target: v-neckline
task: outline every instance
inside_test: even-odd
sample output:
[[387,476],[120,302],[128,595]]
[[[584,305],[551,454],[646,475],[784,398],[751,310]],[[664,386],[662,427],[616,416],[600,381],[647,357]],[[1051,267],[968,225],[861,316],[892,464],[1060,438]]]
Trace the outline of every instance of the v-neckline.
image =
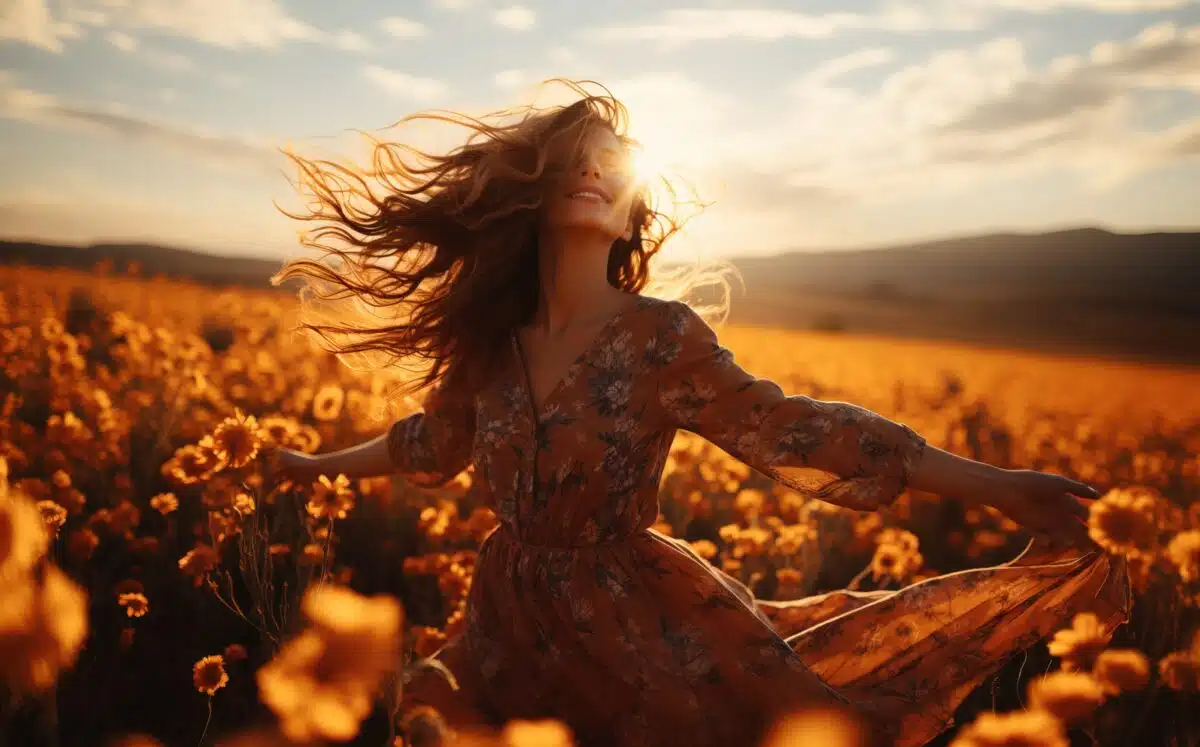
[[533,390],[532,377],[517,330],[513,330],[510,334],[515,356],[522,374],[523,384],[522,388],[537,422],[541,422],[546,410],[568,381],[573,380],[578,368],[582,366],[586,359],[600,345],[607,334],[619,320],[641,307],[645,301],[645,297],[640,297],[631,304],[608,318],[592,338],[546,392],[543,401],[539,404],[536,400],[536,395]]

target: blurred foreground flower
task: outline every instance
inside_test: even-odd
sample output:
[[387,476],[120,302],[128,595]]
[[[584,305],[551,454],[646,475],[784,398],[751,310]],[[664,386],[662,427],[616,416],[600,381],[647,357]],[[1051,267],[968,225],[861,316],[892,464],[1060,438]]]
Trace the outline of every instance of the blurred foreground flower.
[[1098,617],[1091,613],[1076,614],[1071,627],[1058,631],[1049,643],[1048,648],[1051,655],[1062,659],[1062,668],[1067,671],[1080,670],[1090,670],[1097,657],[1108,646],[1112,636],[1101,628]]
[[1056,671],[1031,681],[1027,689],[1030,708],[1046,711],[1068,725],[1074,725],[1088,720],[1103,703],[1106,696],[1104,688],[1092,675],[1082,672]]
[[867,731],[849,715],[835,710],[816,709],[792,713],[780,719],[769,731],[763,743],[763,747],[859,747],[869,743]]
[[87,601],[84,591],[55,566],[47,565],[40,580],[32,576],[22,580],[6,581],[0,593],[0,678],[15,692],[40,692],[53,685],[60,670],[73,664],[84,641],[88,630]]
[[1070,747],[1062,723],[1049,713],[1039,710],[1029,710],[1004,713],[983,712],[975,721],[967,725],[956,737],[949,747]]
[[276,656],[257,672],[261,700],[277,715],[282,732],[295,742],[322,739],[346,741],[357,735],[361,722],[370,712],[373,699],[385,675],[397,666],[403,611],[399,603],[390,596],[365,597],[345,588],[324,585],[308,590],[302,602],[302,610],[310,626],[284,645]]
[[1150,665],[1146,656],[1138,650],[1113,649],[1102,652],[1097,659],[1094,669],[1094,675],[1109,694],[1115,695],[1120,693],[1138,691],[1146,687],[1150,676]]

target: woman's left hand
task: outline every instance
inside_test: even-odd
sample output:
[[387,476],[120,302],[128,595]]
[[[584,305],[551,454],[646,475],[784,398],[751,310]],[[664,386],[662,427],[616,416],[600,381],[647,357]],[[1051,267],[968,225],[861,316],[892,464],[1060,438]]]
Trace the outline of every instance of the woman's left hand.
[[983,502],[994,507],[1030,531],[1061,543],[1070,543],[1088,551],[1098,548],[1088,535],[1089,505],[1083,501],[1100,498],[1100,493],[1088,485],[1059,475],[1029,470],[1004,470],[983,498]]

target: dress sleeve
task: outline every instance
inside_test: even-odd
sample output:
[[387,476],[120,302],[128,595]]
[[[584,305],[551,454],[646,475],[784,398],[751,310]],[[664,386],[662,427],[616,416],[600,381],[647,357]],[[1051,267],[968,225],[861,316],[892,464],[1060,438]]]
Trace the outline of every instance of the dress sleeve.
[[422,487],[438,487],[448,482],[465,469],[471,460],[475,429],[475,408],[473,398],[454,392],[446,386],[436,386],[425,399],[423,409],[393,423],[388,432],[387,446],[389,455],[398,473],[403,474],[411,482]]
[[735,362],[731,352],[720,344],[715,332],[695,311],[681,301],[666,302],[666,319],[661,322],[653,349],[659,366],[658,401],[668,426],[696,433],[752,467],[804,495],[855,510],[874,510],[891,503],[904,491],[920,460],[927,441],[909,427],[851,403],[815,400],[807,396],[787,396],[776,382],[749,374]]

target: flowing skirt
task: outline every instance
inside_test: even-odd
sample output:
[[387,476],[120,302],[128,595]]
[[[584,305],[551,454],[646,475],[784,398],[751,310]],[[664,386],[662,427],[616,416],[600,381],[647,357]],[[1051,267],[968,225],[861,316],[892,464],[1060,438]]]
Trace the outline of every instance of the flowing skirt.
[[[862,704],[886,722],[890,739],[902,746],[923,744],[950,726],[953,713],[969,693],[1013,657],[1069,626],[1075,613],[1093,612],[1109,631],[1127,620],[1132,601],[1127,572],[1122,561],[1103,554],[1045,548],[1033,543],[1016,559],[1006,564],[937,576],[896,591],[857,592],[837,591],[793,601],[757,600],[745,585],[700,558],[686,542],[651,531],[653,542],[689,573],[710,573],[739,601],[744,617],[714,622],[714,641],[733,626],[751,630],[757,625],[772,627],[809,670],[852,703]],[[406,686],[402,711],[418,705],[433,705],[455,726],[496,726],[519,714],[500,712],[520,710],[516,697],[500,708],[486,704],[497,699],[496,689],[486,693],[469,648],[460,635],[434,656],[455,674],[460,688],[453,691],[441,675],[427,669]],[[727,693],[781,703],[779,689],[809,687],[793,668],[792,675],[780,670],[778,682],[739,679]],[[639,744],[674,744],[665,714],[662,734],[639,737]],[[744,713],[723,701],[709,704],[712,712]],[[520,672],[510,679],[508,689],[520,688]],[[732,631],[724,640],[739,640]],[[585,722],[588,714],[576,713]],[[579,698],[580,707],[590,699]]]

